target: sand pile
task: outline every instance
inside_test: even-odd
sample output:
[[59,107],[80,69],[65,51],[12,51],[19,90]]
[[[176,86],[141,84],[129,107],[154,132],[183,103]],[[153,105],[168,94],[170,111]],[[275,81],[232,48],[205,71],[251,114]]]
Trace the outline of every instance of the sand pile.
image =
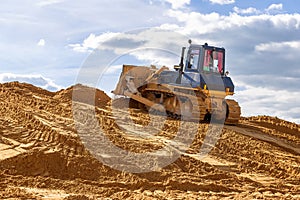
[[[78,84],[65,89],[58,91],[53,98],[61,100],[62,99],[66,99],[81,102],[86,103],[89,96],[93,96],[94,101],[90,103],[98,107],[105,107],[110,100],[110,97],[108,96],[102,91],[98,89],[89,87],[79,84]],[[76,96],[72,95],[76,92]]]
[[[259,198],[272,199],[276,198],[287,199],[300,199],[300,125],[266,116],[243,118],[238,126],[224,126],[220,136],[208,156],[201,158],[197,156],[203,143],[209,128],[209,124],[196,124],[192,122],[181,122],[161,116],[152,116],[137,109],[131,109],[129,114],[118,108],[112,109],[110,99],[103,91],[80,85],[56,92],[50,92],[28,84],[14,82],[0,85],[0,198],[31,199],[102,199],[106,197],[113,199],[123,199],[127,198],[136,199],[218,199],[223,198],[248,199]],[[87,115],[96,113],[96,119],[108,139],[116,146],[129,152],[143,153],[157,151],[169,144],[177,136],[179,124],[187,129],[197,126],[196,135],[187,151],[183,152],[179,146],[176,150],[179,154],[178,159],[163,168],[157,168],[154,172],[140,173],[123,172],[105,165],[94,157],[92,153],[83,144],[82,139],[78,134],[79,129],[75,126],[72,99],[77,101],[80,108],[76,112],[82,112],[80,116],[86,125],[91,124]],[[93,102],[88,102],[87,97],[92,91],[95,95]],[[94,113],[83,112],[94,104]],[[74,90],[80,90],[76,99],[72,95]],[[121,162],[115,164],[115,168],[125,164]],[[159,126],[163,120],[163,126]],[[118,103],[123,104],[124,100]]]

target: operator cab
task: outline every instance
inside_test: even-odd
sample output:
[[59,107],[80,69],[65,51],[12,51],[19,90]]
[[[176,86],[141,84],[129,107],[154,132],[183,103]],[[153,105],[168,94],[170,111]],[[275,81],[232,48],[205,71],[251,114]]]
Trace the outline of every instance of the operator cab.
[[220,75],[224,75],[225,52],[225,48],[220,48],[209,46],[206,44],[202,45],[190,45],[190,46],[187,52],[186,58],[186,62],[184,72],[211,73],[219,74]]
[[[206,89],[218,91],[224,91],[232,93],[234,92],[234,86],[230,77],[227,76],[227,73],[225,73],[225,49],[217,47],[210,46],[206,43],[203,45],[197,45],[191,44],[191,41],[189,41],[190,45],[187,52],[185,47],[182,48],[181,60],[179,65],[175,65],[174,69],[179,72],[175,82],[176,84],[180,84],[184,86],[191,86],[194,88],[199,87],[203,89]],[[185,64],[183,63],[185,58]]]

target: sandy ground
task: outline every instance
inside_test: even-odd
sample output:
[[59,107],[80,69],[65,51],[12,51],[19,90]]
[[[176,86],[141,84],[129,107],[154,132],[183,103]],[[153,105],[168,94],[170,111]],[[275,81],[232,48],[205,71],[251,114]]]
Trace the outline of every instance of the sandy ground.
[[[224,126],[212,149],[206,157],[198,157],[210,124],[196,124],[192,122],[183,122],[179,125],[187,129],[192,126],[197,128],[196,134],[187,150],[183,151],[180,146],[169,145],[178,132],[179,122],[175,120],[150,116],[146,113],[132,109],[129,115],[123,114],[124,110],[116,110],[112,112],[110,100],[100,89],[96,91],[95,109],[96,117],[107,138],[116,146],[130,152],[142,153],[156,151],[167,145],[171,146],[180,154],[176,160],[165,167],[157,168],[153,172],[135,173],[116,170],[125,163],[116,163],[116,166],[107,166],[95,158],[90,150],[86,148],[78,134],[78,129],[75,125],[72,109],[72,93],[73,87],[54,93],[40,89],[28,84],[14,83],[0,84],[0,199],[131,199],[300,199],[300,125],[265,116],[242,118],[238,126]],[[84,111],[89,105],[80,102],[78,111],[86,126],[89,122],[89,118]],[[85,102],[82,98],[77,101]],[[132,123],[128,124],[129,117]],[[162,120],[163,126],[159,126]]]

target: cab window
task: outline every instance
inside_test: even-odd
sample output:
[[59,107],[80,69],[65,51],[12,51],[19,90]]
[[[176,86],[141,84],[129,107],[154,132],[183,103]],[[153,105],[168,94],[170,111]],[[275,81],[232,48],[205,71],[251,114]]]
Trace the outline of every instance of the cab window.
[[196,70],[198,69],[199,55],[199,49],[191,49],[189,55],[187,66],[187,69],[190,70]]
[[204,59],[203,70],[206,71],[218,73],[222,74],[223,72],[223,55],[224,55],[222,51],[219,51],[206,49],[205,52]]

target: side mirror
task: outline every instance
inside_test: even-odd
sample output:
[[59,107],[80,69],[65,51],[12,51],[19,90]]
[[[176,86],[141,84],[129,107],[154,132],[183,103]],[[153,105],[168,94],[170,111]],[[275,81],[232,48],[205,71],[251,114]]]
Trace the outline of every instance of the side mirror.
[[178,65],[174,65],[174,69],[177,71],[182,68]]

